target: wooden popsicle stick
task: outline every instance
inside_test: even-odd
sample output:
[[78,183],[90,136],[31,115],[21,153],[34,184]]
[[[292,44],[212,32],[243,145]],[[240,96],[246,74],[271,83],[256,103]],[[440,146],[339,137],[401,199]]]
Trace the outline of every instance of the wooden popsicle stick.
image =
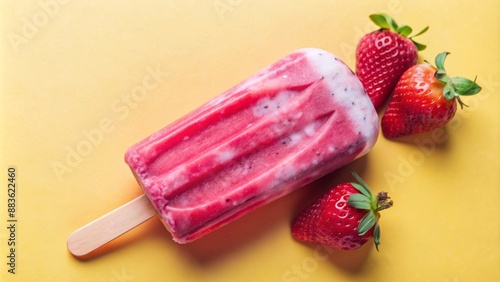
[[100,217],[75,231],[69,237],[67,243],[68,250],[75,256],[81,256],[85,255],[118,237],[157,214],[157,212],[150,202],[146,195],[141,195],[133,200]]

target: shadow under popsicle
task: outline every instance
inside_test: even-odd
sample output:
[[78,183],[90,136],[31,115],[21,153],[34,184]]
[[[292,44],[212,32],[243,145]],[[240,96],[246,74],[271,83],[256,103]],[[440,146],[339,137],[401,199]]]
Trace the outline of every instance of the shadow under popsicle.
[[[251,247],[255,243],[266,238],[266,235],[282,224],[290,224],[295,215],[334,185],[343,182],[352,180],[351,170],[355,170],[362,175],[366,164],[367,155],[301,188],[294,192],[257,209],[230,223],[192,242],[185,244],[175,243],[169,233],[156,215],[142,224],[140,228],[136,228],[107,243],[90,253],[80,256],[76,256],[79,260],[84,261],[98,258],[113,252],[120,252],[143,240],[153,240],[165,243],[166,252],[171,252],[167,249],[173,248],[175,253],[184,257],[198,266],[209,266],[236,252],[240,252]],[[341,266],[351,270],[355,266],[345,263]],[[335,262],[335,250],[331,259]]]
[[[172,246],[177,249],[179,254],[186,256],[195,264],[208,266],[236,252],[240,252],[250,248],[260,240],[264,240],[266,236],[284,224],[289,226],[295,215],[334,185],[343,182],[352,180],[351,170],[355,170],[362,174],[366,161],[366,156],[365,156],[303,187],[292,193],[274,201],[247,214],[237,220],[230,223],[190,243],[182,245],[172,242]],[[167,240],[171,240],[170,235]],[[286,233],[291,236],[290,232]]]

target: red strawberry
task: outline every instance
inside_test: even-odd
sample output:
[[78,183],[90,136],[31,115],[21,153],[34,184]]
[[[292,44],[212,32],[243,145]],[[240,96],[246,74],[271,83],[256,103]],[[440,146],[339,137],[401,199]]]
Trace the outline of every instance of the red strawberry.
[[[362,37],[357,46],[356,53],[356,73],[366,90],[374,106],[378,109],[392,92],[401,75],[410,67],[417,63],[418,51],[424,50],[426,46],[413,41],[411,36],[408,38],[412,31],[410,27],[405,25],[399,26],[392,18],[385,14],[374,14],[369,17],[375,24],[381,28]],[[427,31],[427,27],[413,37],[417,36]]]
[[352,250],[360,247],[373,237],[377,250],[380,242],[380,230],[378,222],[380,215],[379,211],[392,206],[393,202],[385,192],[380,192],[377,196],[373,196],[368,187],[358,175],[353,170],[353,174],[359,183],[343,183],[336,186],[329,190],[326,194],[300,213],[294,220],[291,228],[292,234],[295,238],[300,240],[329,246],[337,249]]
[[382,131],[385,137],[390,138],[394,138],[429,131],[447,124],[453,117],[456,111],[458,101],[461,107],[466,106],[461,100],[459,95],[472,95],[478,93],[482,88],[474,82],[466,78],[456,77],[449,77],[446,73],[444,67],[444,60],[449,53],[444,52],[437,55],[435,62],[437,67],[427,64],[420,64],[412,67],[404,73],[396,86],[388,106],[382,118],[381,125]]

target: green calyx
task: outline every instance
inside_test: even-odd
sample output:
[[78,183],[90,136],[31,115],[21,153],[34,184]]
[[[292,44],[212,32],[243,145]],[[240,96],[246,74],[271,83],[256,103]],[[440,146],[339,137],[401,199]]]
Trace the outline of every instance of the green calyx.
[[383,13],[378,14],[373,14],[368,17],[378,26],[382,29],[385,29],[393,31],[411,40],[416,47],[418,51],[423,51],[426,47],[426,45],[417,42],[413,40],[413,37],[416,37],[426,32],[430,28],[427,26],[421,31],[414,35],[410,37],[408,36],[413,32],[412,28],[406,25],[398,26],[395,20],[388,15]]
[[451,77],[447,75],[444,66],[444,62],[449,52],[442,52],[436,56],[435,61],[436,66],[437,70],[434,75],[435,78],[445,84],[444,88],[443,93],[446,99],[449,100],[456,98],[459,103],[461,108],[467,105],[460,100],[460,95],[468,96],[476,94],[480,92],[482,88],[476,83],[477,76],[473,81],[466,78],[460,77]]
[[369,188],[366,184],[355,171],[351,171],[358,183],[352,182],[351,185],[361,193],[353,194],[348,198],[348,204],[358,209],[366,210],[368,211],[359,223],[358,230],[358,235],[363,235],[369,231],[373,227],[374,229],[373,234],[373,238],[377,252],[380,241],[380,228],[377,220],[381,217],[379,211],[389,208],[393,205],[393,202],[386,192],[379,192],[375,197],[371,192]]

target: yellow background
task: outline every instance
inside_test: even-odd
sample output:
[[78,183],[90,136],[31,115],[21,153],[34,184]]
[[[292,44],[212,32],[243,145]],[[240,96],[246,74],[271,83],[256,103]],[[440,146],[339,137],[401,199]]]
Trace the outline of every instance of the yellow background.
[[[370,1],[255,1],[245,0],[175,1],[109,1],[31,0],[1,2],[0,149],[0,235],[0,281],[493,281],[500,276],[499,193],[500,17],[499,1]],[[375,29],[367,15],[386,11],[401,24],[408,24],[418,31],[429,24],[430,30],[416,40],[429,46],[419,57],[433,62],[436,53],[450,51],[446,66],[450,74],[473,78],[476,74],[483,91],[477,96],[463,99],[470,107],[458,112],[453,122],[443,129],[394,141],[380,137],[373,150],[365,157],[189,245],[177,245],[156,217],[85,258],[77,259],[68,253],[65,242],[72,231],[141,194],[141,190],[123,160],[123,154],[129,146],[178,118],[262,68],[298,48],[317,47],[332,51],[354,68],[354,47],[362,35]],[[294,215],[331,185],[352,180],[351,169],[356,169],[374,191],[387,190],[396,204],[381,217],[382,242],[378,253],[371,244],[353,252],[338,251],[298,242],[290,238],[289,225]],[[10,165],[17,168],[17,262],[15,275],[7,273],[7,169]]]

